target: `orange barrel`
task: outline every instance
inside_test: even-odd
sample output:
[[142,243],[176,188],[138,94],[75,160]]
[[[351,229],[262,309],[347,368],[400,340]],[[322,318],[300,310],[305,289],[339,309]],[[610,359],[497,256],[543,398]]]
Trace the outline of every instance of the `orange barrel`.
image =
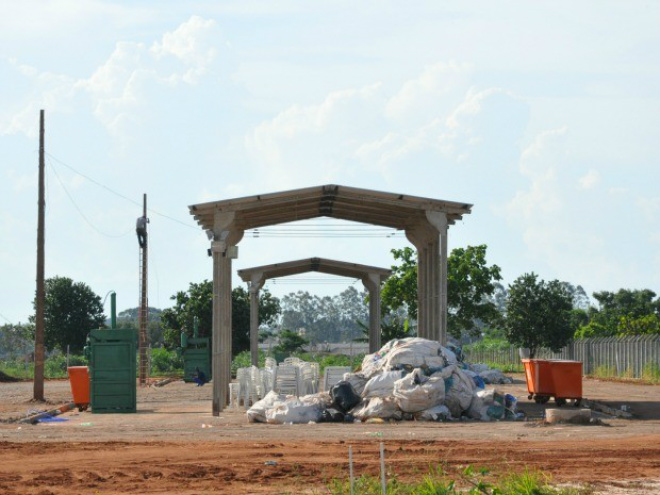
[[524,365],[527,385],[529,394],[548,396],[555,396],[555,391],[552,370],[551,361],[539,359],[521,359]]
[[569,360],[551,360],[550,363],[552,378],[554,385],[554,392],[553,396],[556,398],[569,399],[582,399],[582,362]]
[[79,409],[86,409],[90,402],[90,383],[88,370],[88,366],[76,366],[68,368],[68,372],[73,399],[73,401]]

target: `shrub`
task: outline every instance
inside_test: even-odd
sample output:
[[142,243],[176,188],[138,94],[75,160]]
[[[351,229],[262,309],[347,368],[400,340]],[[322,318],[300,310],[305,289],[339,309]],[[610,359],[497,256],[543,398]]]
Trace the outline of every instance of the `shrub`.
[[174,373],[178,374],[183,372],[183,358],[174,350],[168,350],[164,348],[151,348],[151,374],[169,374]]

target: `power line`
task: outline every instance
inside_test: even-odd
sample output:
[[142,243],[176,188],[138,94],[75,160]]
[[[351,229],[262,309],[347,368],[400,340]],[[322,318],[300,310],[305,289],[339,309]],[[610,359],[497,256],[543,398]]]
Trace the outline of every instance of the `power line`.
[[[113,194],[133,204],[141,207],[142,204],[121,193],[120,193],[105,185],[86,175],[49,153],[46,153],[49,157],[78,175]],[[199,231],[197,227],[193,226],[175,218],[148,207],[147,211],[167,219],[194,230]]]
[[123,234],[117,235],[109,234],[101,230],[94,225],[83,212],[81,208],[77,204],[59,176],[56,170],[52,165],[49,159],[49,165],[55,176],[57,180],[62,187],[65,193],[73,205],[80,215],[90,227],[99,233],[107,237],[114,238],[118,238],[123,237],[129,234],[132,230],[132,229],[127,232]]

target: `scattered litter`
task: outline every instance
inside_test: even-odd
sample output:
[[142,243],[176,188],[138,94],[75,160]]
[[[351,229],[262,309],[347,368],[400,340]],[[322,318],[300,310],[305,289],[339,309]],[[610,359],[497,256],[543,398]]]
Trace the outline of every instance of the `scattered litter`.
[[57,417],[53,416],[44,416],[46,417],[39,418],[36,422],[43,423],[50,423],[65,422],[70,420],[66,418]]
[[204,428],[213,428],[213,425],[207,424],[202,424],[201,427]]
[[84,422],[79,424],[81,425],[79,426],[85,426],[83,427],[92,426],[93,423],[89,422]]
[[276,466],[278,465],[277,461],[272,461],[272,460],[270,461],[266,461],[265,460],[264,465],[269,466]]

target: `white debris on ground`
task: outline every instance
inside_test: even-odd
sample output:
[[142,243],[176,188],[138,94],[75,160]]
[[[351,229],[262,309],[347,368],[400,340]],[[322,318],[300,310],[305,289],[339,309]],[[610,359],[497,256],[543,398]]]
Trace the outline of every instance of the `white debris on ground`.
[[501,394],[492,389],[486,389],[484,385],[511,383],[511,379],[505,376],[501,371],[489,368],[485,365],[463,363],[451,349],[442,346],[437,342],[419,338],[407,338],[389,341],[378,352],[364,356],[360,372],[344,374],[344,380],[332,387],[330,391],[300,397],[280,395],[271,390],[262,400],[255,403],[247,412],[248,422],[264,422],[276,424],[380,420],[450,421],[465,418],[483,421],[489,421],[505,419],[514,420],[522,416],[515,411],[516,401],[514,396]]

